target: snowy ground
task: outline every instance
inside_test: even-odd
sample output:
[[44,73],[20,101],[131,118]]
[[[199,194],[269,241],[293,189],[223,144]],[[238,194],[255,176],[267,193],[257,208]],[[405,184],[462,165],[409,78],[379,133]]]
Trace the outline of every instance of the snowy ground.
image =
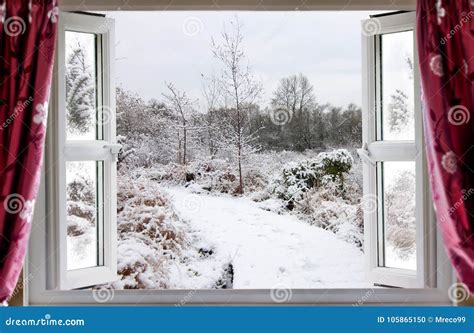
[[226,197],[192,193],[189,189],[175,187],[167,189],[172,198],[177,214],[187,222],[194,236],[202,240],[213,253],[208,259],[214,258],[221,262],[230,262],[233,267],[233,289],[266,289],[281,285],[290,288],[355,288],[368,287],[364,280],[364,272],[363,253],[354,245],[337,238],[335,234],[305,223],[290,215],[282,215],[259,208],[258,204],[247,198]]

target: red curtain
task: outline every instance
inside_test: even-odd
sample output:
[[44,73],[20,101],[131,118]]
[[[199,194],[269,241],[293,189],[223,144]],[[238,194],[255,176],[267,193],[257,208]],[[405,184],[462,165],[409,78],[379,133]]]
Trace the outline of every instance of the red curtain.
[[55,46],[55,39],[57,27],[58,11],[56,0],[0,0],[0,96],[0,302],[8,299],[13,292],[23,265],[32,219],[33,211],[39,183],[46,127],[46,120]]
[[422,81],[425,133],[431,183],[438,223],[441,230],[449,257],[458,274],[459,279],[466,284],[470,291],[474,292],[474,115],[472,114],[474,98],[473,82],[474,76],[474,0],[419,0],[417,8],[418,50]]

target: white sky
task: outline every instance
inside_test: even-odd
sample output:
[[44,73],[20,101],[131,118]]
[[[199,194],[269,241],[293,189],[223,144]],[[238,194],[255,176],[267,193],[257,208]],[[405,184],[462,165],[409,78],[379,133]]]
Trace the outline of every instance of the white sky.
[[[263,84],[264,92],[261,103],[265,106],[281,78],[293,74],[302,73],[308,76],[315,87],[318,102],[344,106],[351,102],[361,104],[361,44],[360,21],[367,18],[371,12],[244,12],[196,12],[110,12],[106,15],[116,19],[116,84],[134,91],[146,99],[155,98],[161,99],[165,81],[173,82],[177,88],[184,90],[193,98],[201,98],[201,74],[218,73],[218,66],[212,56],[210,49],[211,37],[218,37],[224,25],[235,19],[236,15],[243,25],[244,45],[249,64]],[[198,33],[191,36],[185,33],[186,28],[192,29],[192,23],[196,23]]]

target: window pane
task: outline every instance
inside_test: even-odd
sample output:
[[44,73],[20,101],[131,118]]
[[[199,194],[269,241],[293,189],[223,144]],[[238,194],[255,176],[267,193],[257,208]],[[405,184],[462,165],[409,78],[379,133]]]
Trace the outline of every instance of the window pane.
[[416,270],[416,245],[415,240],[416,236],[415,193],[415,162],[385,162],[382,164],[383,172],[383,200],[384,208],[383,212],[384,228],[384,237],[385,267],[389,267],[411,269]]
[[382,78],[381,82],[382,106],[382,140],[414,140],[414,93],[413,70],[413,31],[407,31],[405,32],[395,33],[382,35],[381,39],[382,67],[381,72]]
[[72,32],[68,31],[66,34],[66,57],[65,61],[66,65],[66,86],[67,140],[92,140],[101,139],[99,131],[97,129],[97,61],[96,38],[96,34]]
[[99,259],[99,237],[100,225],[103,220],[103,190],[101,185],[103,170],[103,162],[89,161],[67,162],[66,166],[67,202],[67,244],[68,270],[90,267],[100,265]]

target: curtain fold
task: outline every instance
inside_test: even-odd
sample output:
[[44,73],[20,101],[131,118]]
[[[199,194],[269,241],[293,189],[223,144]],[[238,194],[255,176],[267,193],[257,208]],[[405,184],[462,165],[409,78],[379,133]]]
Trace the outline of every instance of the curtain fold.
[[417,41],[422,82],[425,137],[431,184],[439,227],[442,232],[446,250],[461,282],[474,292],[474,118],[473,112],[474,92],[472,83],[474,76],[474,0],[418,0],[417,9]]
[[12,295],[22,268],[27,246],[35,201],[39,185],[47,118],[48,103],[54,56],[58,14],[57,0],[0,0],[0,173],[0,301],[6,300]]

